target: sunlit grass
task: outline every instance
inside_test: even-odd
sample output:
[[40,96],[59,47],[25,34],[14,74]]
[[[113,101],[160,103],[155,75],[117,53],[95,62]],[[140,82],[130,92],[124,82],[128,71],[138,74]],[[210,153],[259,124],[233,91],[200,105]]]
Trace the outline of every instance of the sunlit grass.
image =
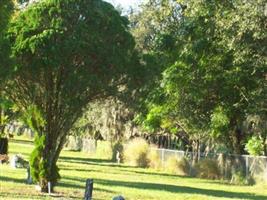
[[[94,178],[94,186],[93,197],[97,200],[103,199],[108,200],[117,195],[121,195],[125,196],[127,200],[178,200],[182,199],[189,200],[216,200],[237,199],[260,200],[267,199],[267,189],[266,185],[247,186],[235,186],[216,181],[177,176],[149,169],[137,168],[112,163],[107,160],[91,157],[85,153],[68,151],[63,151],[59,160],[60,173],[62,178],[59,184],[56,188],[57,199],[83,199],[86,178]],[[37,192],[34,185],[28,185],[25,183],[26,177],[26,169],[13,169],[8,165],[0,165],[0,199],[53,199],[56,197],[50,197]],[[11,142],[9,150],[10,154],[20,153],[27,159],[33,147],[31,143],[27,141],[16,140]]]

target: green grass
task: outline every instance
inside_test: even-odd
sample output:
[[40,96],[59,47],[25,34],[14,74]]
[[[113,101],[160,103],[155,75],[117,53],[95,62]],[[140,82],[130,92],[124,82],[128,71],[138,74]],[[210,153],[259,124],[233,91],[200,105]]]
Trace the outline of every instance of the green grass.
[[[0,165],[0,199],[54,199],[83,199],[86,178],[94,178],[94,187],[93,196],[95,200],[109,200],[113,197],[121,194],[128,200],[211,200],[241,199],[256,200],[267,200],[267,185],[245,186],[236,186],[216,181],[193,178],[176,176],[171,174],[165,173],[150,169],[135,168],[123,165],[119,165],[109,162],[108,160],[89,157],[87,154],[79,152],[63,151],[58,163],[61,170],[60,172],[62,177],[58,185],[55,189],[57,193],[57,197],[52,197],[38,193],[35,189],[34,185],[29,185],[25,184],[26,173],[26,169],[13,169],[8,165]],[[10,144],[9,151],[10,155],[20,153],[27,159],[33,147],[32,143],[26,140],[13,140]]]

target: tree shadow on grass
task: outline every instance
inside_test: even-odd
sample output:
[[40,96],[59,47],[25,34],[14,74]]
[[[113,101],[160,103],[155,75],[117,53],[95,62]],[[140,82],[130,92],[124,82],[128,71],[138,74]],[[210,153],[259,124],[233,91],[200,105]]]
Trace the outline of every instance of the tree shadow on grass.
[[101,159],[89,158],[73,157],[64,156],[60,156],[59,160],[60,158],[60,160],[69,162],[70,161],[76,161],[80,163],[80,162],[84,162],[86,163],[90,162],[101,163],[113,163],[110,160],[106,159]]
[[122,169],[122,171],[130,173],[130,172],[134,174],[146,175],[157,176],[165,177],[176,178],[191,178],[191,179],[195,177],[185,176],[184,176],[173,174],[161,172],[152,172],[142,171],[142,170],[146,170],[145,168],[141,168],[141,170],[141,171],[134,170]]
[[[190,179],[194,177],[175,175],[176,174],[172,174],[157,172],[149,172],[133,170],[137,168],[135,168],[132,170],[127,169],[123,169],[123,166],[120,166],[120,169],[115,169],[115,167],[119,167],[117,165],[111,166],[112,165],[107,165],[110,167],[114,167],[114,169],[110,168],[109,171],[109,173],[114,174],[126,175],[139,176],[145,175],[152,176],[156,176],[174,178],[185,178]],[[104,169],[100,170],[102,169],[95,170],[97,169],[91,169],[90,167],[81,169],[81,168],[70,167],[62,166],[64,167],[60,167],[60,170],[67,170],[83,172],[91,173],[90,172],[102,173],[106,173],[108,172]],[[139,168],[142,170],[147,170],[144,168]],[[88,164],[91,165],[93,164]]]
[[24,179],[20,179],[12,178],[4,176],[0,176],[0,181],[10,182],[21,183],[25,183],[26,185],[26,178]]
[[13,138],[9,140],[9,142],[19,144],[27,144],[32,145],[33,143],[33,141],[24,139],[15,139]]
[[[100,166],[107,167],[117,167],[122,169],[120,170],[127,172],[135,174],[133,173],[135,173],[143,175],[149,175],[156,176],[154,175],[160,176],[171,177],[175,178],[180,177],[192,178],[193,177],[185,176],[181,176],[167,173],[157,172],[146,172],[141,170],[146,170],[145,168],[135,167],[136,166],[131,166],[120,164],[118,164],[106,159],[98,159],[84,158],[80,158],[68,157],[62,156],[60,161],[63,161],[71,163],[90,165]],[[142,171],[137,171],[137,169],[139,169]],[[77,170],[81,170],[82,169],[78,169],[77,167]],[[86,170],[82,170],[83,171],[88,171]],[[73,168],[72,170],[74,170]],[[122,174],[121,172],[120,174]],[[132,170],[129,170],[130,169]]]
[[[73,190],[77,189],[81,189],[85,191],[86,179],[77,179],[74,181],[79,181],[80,183],[84,183],[84,186],[80,185],[82,184],[77,184],[66,182],[60,182],[56,185],[55,189],[58,187],[63,187],[68,188]],[[2,192],[0,194],[0,200],[2,196],[3,197],[7,197],[11,195],[12,195],[12,198],[17,199],[26,198],[33,199],[33,196],[38,197],[41,198],[39,197],[45,196],[41,194],[37,195],[32,195],[28,196],[25,194],[21,194],[19,190],[18,192],[20,193],[17,193],[13,191],[12,193]],[[0,176],[0,181],[7,182],[12,182],[24,184],[26,185],[26,180],[22,179],[18,179],[2,176]],[[115,194],[114,191],[109,190],[96,187],[94,187],[95,192],[96,191],[110,193]],[[82,198],[78,197],[71,196],[67,198],[74,199],[80,199]],[[62,197],[64,196],[60,196],[58,197]],[[69,179],[72,180],[74,179]],[[37,199],[39,198],[35,198]]]
[[94,172],[99,173],[97,172],[101,172],[104,170],[99,170],[88,168],[79,168],[71,167],[63,166],[59,166],[61,172],[62,171],[73,171],[86,172],[91,173],[89,172]]
[[181,193],[194,194],[211,196],[216,197],[238,198],[243,199],[256,200],[260,200],[267,199],[267,196],[260,195],[256,195],[251,193],[244,193],[230,192],[222,190],[214,190],[198,188],[191,187],[185,186],[180,186],[164,184],[148,183],[144,183],[119,181],[115,181],[99,179],[96,182],[103,185],[112,185],[128,187],[140,189],[151,190],[162,190],[174,193]]
[[[132,188],[144,190],[149,190],[164,191],[174,193],[181,193],[199,195],[204,195],[213,197],[226,198],[240,199],[257,200],[262,200],[267,199],[267,196],[263,195],[257,195],[252,193],[228,192],[230,191],[220,190],[206,189],[190,187],[186,186],[181,186],[165,184],[150,183],[138,182],[130,182],[114,180],[96,179],[95,178],[94,182],[101,185],[110,186],[118,186]],[[77,181],[82,181],[74,177],[66,177],[64,178]]]
[[[79,182],[84,183],[84,186],[80,185],[82,184],[77,184],[66,182],[59,182],[57,185],[57,186],[62,187],[73,189],[83,189],[85,192],[86,180],[87,179],[79,179]],[[110,193],[114,193],[114,191],[109,190],[96,187],[94,187],[94,190],[102,192]]]
[[66,162],[80,164],[92,165],[108,167],[112,167],[129,168],[136,168],[138,167],[123,165],[118,164],[107,159],[99,159],[87,158],[83,158],[71,157],[61,156],[59,160],[62,162]]

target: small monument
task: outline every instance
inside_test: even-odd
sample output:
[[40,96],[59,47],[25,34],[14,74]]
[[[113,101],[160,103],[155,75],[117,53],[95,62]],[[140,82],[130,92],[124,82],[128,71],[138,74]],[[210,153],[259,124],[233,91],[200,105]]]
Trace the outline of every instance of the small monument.
[[84,200],[92,200],[93,185],[93,179],[88,179],[86,180],[86,184],[85,193]]
[[27,184],[32,184],[33,183],[30,171],[30,166],[28,166],[27,169],[27,175],[26,173],[27,177],[27,181],[26,179]]
[[114,196],[112,200],[124,200],[126,199],[122,196],[116,196],[115,198]]
[[116,157],[117,163],[120,164],[121,160],[120,152],[118,151],[117,150]]

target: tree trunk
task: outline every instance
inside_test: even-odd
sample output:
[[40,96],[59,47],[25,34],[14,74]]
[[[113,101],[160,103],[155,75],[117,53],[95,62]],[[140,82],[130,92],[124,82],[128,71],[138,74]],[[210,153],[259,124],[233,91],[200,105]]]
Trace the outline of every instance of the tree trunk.
[[8,138],[1,138],[0,136],[0,154],[8,154]]
[[263,141],[264,145],[264,156],[267,156],[267,138],[265,137]]
[[58,173],[57,162],[60,153],[64,145],[65,137],[62,137],[57,147],[56,148],[52,148],[48,145],[45,146],[43,157],[44,160],[47,160],[47,166],[46,173],[47,173],[45,177],[40,179],[39,182],[41,189],[41,191],[47,193],[48,191],[48,182],[50,182],[51,190],[52,193],[54,191],[54,187],[56,184],[59,178],[60,178]]
[[199,160],[199,140],[194,140],[192,144],[193,152],[193,167]]
[[233,131],[233,150],[234,154],[236,154],[241,155],[243,152],[243,145],[242,147],[243,143],[242,145],[243,138],[242,131],[240,129],[236,128],[237,129]]
[[244,152],[243,139],[244,141],[244,134],[241,128],[242,120],[241,120],[236,116],[230,120],[230,124],[229,126],[231,129],[229,137],[229,141],[228,145],[232,151],[232,153],[240,155],[241,154]]
[[46,144],[42,154],[43,154],[43,160],[46,160],[47,162],[46,166],[45,164],[46,172],[45,177],[40,178],[39,183],[39,184],[41,188],[41,192],[47,193],[48,191],[48,182],[50,182],[51,186],[51,192],[55,191],[54,190],[54,187],[57,181],[53,176],[53,174],[56,172],[53,170],[57,170],[53,167],[57,165],[56,164],[54,157],[56,149],[51,149],[51,146]]
[[[64,144],[66,140],[66,136],[65,131],[67,131],[66,129],[59,131],[61,132],[57,132],[55,131],[59,129],[53,128],[54,132],[54,134],[52,134],[48,132],[44,133],[45,131],[36,138],[37,139],[35,143],[35,148],[31,156],[31,159],[34,160],[31,164],[31,168],[33,171],[31,172],[35,181],[37,181],[41,189],[41,192],[45,192],[45,193],[49,192],[48,188],[48,184],[50,181],[50,192],[54,192],[54,187],[60,177],[58,171],[57,162],[60,153],[63,148]],[[45,137],[43,144],[42,141],[42,137]]]

